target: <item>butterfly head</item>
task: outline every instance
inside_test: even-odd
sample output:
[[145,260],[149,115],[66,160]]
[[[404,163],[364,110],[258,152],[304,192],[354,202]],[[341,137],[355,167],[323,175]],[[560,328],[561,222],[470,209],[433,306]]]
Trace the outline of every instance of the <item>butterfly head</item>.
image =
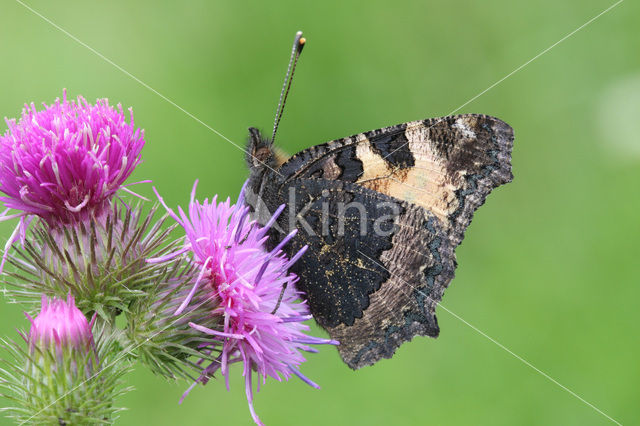
[[267,167],[272,169],[277,166],[276,156],[272,148],[273,146],[272,141],[265,137],[263,137],[258,129],[251,127],[249,130],[249,137],[247,149],[246,160],[249,168],[253,170],[260,169]]

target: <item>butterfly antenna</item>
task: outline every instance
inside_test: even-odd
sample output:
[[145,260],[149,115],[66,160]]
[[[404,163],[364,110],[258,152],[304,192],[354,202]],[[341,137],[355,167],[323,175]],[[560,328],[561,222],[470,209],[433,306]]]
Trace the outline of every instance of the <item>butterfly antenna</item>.
[[287,97],[291,86],[296,65],[306,41],[306,39],[302,36],[302,32],[298,31],[295,36],[290,59],[284,81],[274,121],[273,133],[271,138],[272,144],[275,139],[276,134],[284,109]]

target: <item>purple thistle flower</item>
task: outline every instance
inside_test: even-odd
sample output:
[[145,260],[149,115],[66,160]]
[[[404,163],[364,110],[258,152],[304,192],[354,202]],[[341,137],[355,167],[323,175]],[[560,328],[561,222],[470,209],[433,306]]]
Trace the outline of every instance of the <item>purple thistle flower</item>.
[[160,200],[173,218],[185,229],[186,239],[184,248],[172,256],[189,252],[201,271],[190,292],[174,314],[178,315],[188,309],[192,298],[200,286],[207,286],[212,297],[220,301],[210,315],[221,318],[221,329],[212,329],[191,322],[190,326],[206,334],[211,341],[202,349],[220,353],[216,360],[202,370],[201,377],[184,393],[182,400],[197,383],[205,383],[219,368],[229,389],[229,364],[242,362],[246,393],[252,417],[257,424],[262,424],[253,407],[252,375],[254,370],[263,384],[268,376],[279,381],[295,375],[315,388],[320,387],[300,373],[299,367],[305,360],[300,351],[316,352],[309,344],[338,344],[338,342],[309,336],[304,333],[310,328],[302,322],[311,318],[306,303],[300,301],[300,295],[294,285],[298,278],[286,270],[305,252],[306,246],[289,260],[281,249],[296,233],[291,233],[271,252],[266,251],[267,232],[285,206],[280,207],[265,228],[248,219],[250,209],[243,205],[242,192],[237,204],[231,205],[229,199],[221,203],[214,197],[210,204],[206,199],[202,204],[195,200],[196,181],[193,188],[188,213],[179,208],[177,214],[167,207],[159,195]]
[[[133,113],[130,108],[130,123],[125,122],[125,115],[120,105],[115,108],[109,105],[107,99],[99,99],[94,106],[81,97],[69,102],[63,90],[63,100],[58,99],[51,105],[42,104],[45,109],[38,111],[33,103],[24,107],[20,120],[6,120],[9,128],[0,139],[0,191],[6,194],[0,198],[7,209],[0,217],[0,221],[20,217],[21,222],[7,244],[7,249],[19,234],[23,242],[25,231],[31,216],[40,216],[51,226],[71,223],[100,215],[118,189],[126,189],[123,184],[140,162],[140,152],[144,144],[144,132],[134,127]],[[7,214],[10,209],[19,210],[16,214]]]
[[66,301],[55,298],[49,300],[46,296],[42,296],[40,313],[34,318],[25,313],[31,324],[27,340],[32,348],[37,347],[44,351],[53,346],[59,350],[65,348],[84,352],[95,349],[91,329],[94,321],[89,322],[85,316],[75,305],[74,297],[69,294]]

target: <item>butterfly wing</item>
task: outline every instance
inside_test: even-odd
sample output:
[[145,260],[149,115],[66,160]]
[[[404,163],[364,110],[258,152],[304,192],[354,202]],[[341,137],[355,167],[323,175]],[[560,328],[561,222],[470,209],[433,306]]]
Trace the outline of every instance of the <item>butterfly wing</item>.
[[403,200],[428,210],[442,221],[456,246],[460,243],[476,209],[483,204],[488,194],[496,187],[512,180],[511,167],[511,153],[513,142],[513,129],[499,119],[485,115],[467,114],[411,122],[358,134],[347,138],[336,140],[304,150],[292,157],[280,167],[279,172],[289,180],[304,178],[318,178],[351,182],[395,198]]
[[292,253],[307,244],[309,250],[291,269],[301,277],[298,287],[305,292],[314,318],[335,339],[340,341],[339,351],[344,361],[352,368],[358,368],[392,356],[396,348],[416,335],[438,336],[435,308],[453,276],[456,263],[454,250],[461,240],[474,212],[483,202],[492,189],[512,179],[510,159],[513,140],[513,130],[499,119],[482,115],[461,115],[406,123],[360,134],[309,148],[293,156],[273,173],[268,172],[255,183],[253,191],[266,202],[266,219],[283,202],[288,206],[278,222],[282,231],[295,226],[299,231],[290,248]]
[[416,335],[438,336],[439,331],[435,314],[436,305],[453,276],[455,265],[454,249],[440,220],[427,210],[350,182],[321,179],[300,179],[290,181],[282,186],[280,198],[291,200],[280,218],[280,225],[286,229],[290,210],[296,212],[296,226],[300,231],[289,247],[294,252],[308,244],[308,250],[291,269],[301,277],[297,287],[306,294],[314,318],[332,337],[340,342],[338,348],[343,359],[353,369],[372,364],[382,358],[390,358],[401,344]]

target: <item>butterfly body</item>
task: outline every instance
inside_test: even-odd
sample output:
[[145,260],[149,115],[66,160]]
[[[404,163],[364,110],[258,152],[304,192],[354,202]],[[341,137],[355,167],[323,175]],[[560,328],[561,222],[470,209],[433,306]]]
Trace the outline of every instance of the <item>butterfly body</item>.
[[440,334],[434,310],[453,277],[456,265],[455,249],[461,241],[474,212],[494,188],[512,180],[510,159],[514,133],[507,124],[491,116],[468,114],[405,123],[332,141],[303,150],[285,161],[277,155],[270,141],[262,138],[257,130],[251,129],[247,161],[251,172],[244,199],[251,206],[255,219],[264,224],[281,204],[287,205],[271,233],[268,244],[273,247],[294,228],[299,231],[288,248],[291,255],[307,244],[308,250],[290,269],[299,276],[298,289],[305,293],[314,319],[340,343],[338,348],[344,361],[354,369],[391,357],[399,345],[417,335],[436,337]]

